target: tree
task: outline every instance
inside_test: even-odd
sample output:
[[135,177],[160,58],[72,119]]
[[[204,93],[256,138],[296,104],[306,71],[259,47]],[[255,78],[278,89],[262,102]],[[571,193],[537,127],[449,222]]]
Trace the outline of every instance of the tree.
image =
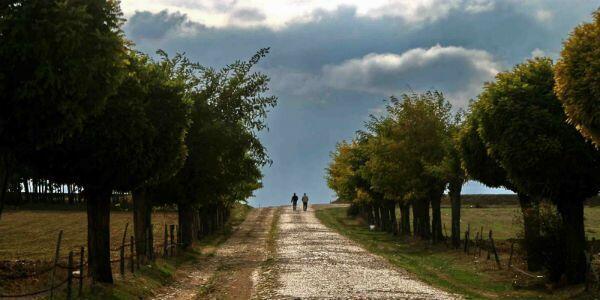
[[460,244],[461,193],[462,187],[467,179],[466,171],[462,165],[460,149],[459,132],[463,125],[463,114],[457,114],[453,123],[448,126],[448,136],[446,140],[446,155],[440,167],[441,174],[443,174],[448,184],[448,193],[451,203],[451,237],[452,243],[455,248],[459,248]]
[[328,186],[335,191],[339,198],[347,201],[351,201],[353,206],[357,208],[370,224],[375,224],[380,228],[387,226],[382,224],[382,209],[380,209],[382,195],[374,190],[370,183],[367,162],[371,158],[369,149],[370,139],[374,137],[367,133],[361,132],[354,140],[349,143],[344,141],[336,145],[336,150],[330,154],[332,159],[326,171]]
[[131,51],[128,60],[128,74],[115,95],[109,98],[103,113],[87,119],[84,130],[64,140],[60,145],[46,148],[31,160],[37,159],[35,165],[39,174],[55,182],[74,183],[82,187],[87,206],[88,228],[88,258],[92,279],[100,282],[113,283],[110,260],[110,197],[113,190],[126,191],[135,189],[155,177],[147,173],[149,161],[145,158],[158,149],[153,149],[157,130],[150,118],[153,112],[149,109],[145,83],[141,79],[145,78],[144,74],[147,70],[147,61]]
[[[367,127],[371,134],[368,145],[368,152],[369,156],[362,173],[364,177],[368,179],[372,190],[377,192],[384,201],[381,201],[385,212],[385,216],[392,216],[386,220],[393,226],[394,233],[396,233],[396,225],[395,208],[397,202],[401,208],[400,225],[400,232],[404,235],[410,234],[410,221],[406,214],[409,213],[409,201],[405,198],[408,188],[408,177],[406,164],[410,162],[407,158],[406,149],[399,140],[399,136],[404,134],[391,115],[384,118],[372,118],[371,122],[367,123]],[[389,112],[393,107],[388,107]]]
[[[446,101],[441,93],[429,91],[421,94],[406,94],[401,97],[402,101],[392,101],[392,105],[389,110],[399,128],[395,141],[404,148],[405,155],[402,159],[408,160],[404,165],[409,178],[407,196],[413,199],[413,208],[414,232],[423,238],[432,237],[434,241],[442,240],[441,199],[446,186],[445,174],[440,171],[439,167],[443,162],[446,152],[445,146],[450,118],[450,104]],[[430,204],[432,216],[430,225],[429,210]]]
[[263,74],[251,70],[268,52],[268,48],[259,50],[249,61],[237,61],[219,70],[203,67],[185,60],[181,62],[181,66],[189,76],[189,81],[193,91],[190,96],[193,101],[191,116],[192,123],[185,141],[188,151],[188,157],[184,165],[174,178],[158,187],[156,192],[170,193],[178,204],[179,218],[182,241],[185,249],[193,243],[194,212],[201,208],[204,212],[205,219],[211,218],[222,225],[228,202],[250,194],[250,190],[260,187],[259,180],[262,176],[258,167],[270,162],[266,152],[256,133],[266,128],[265,118],[269,108],[276,105],[277,97],[264,95],[268,90],[269,77]]
[[596,151],[592,145],[584,140],[574,127],[566,123],[567,118],[558,100],[553,92],[554,76],[552,61],[547,58],[537,58],[518,65],[510,71],[497,74],[495,82],[486,84],[483,92],[479,97],[480,103],[484,108],[479,120],[482,138],[485,142],[492,157],[496,158],[516,188],[533,197],[546,198],[556,204],[565,226],[566,240],[565,274],[569,281],[575,283],[583,281],[586,269],[585,256],[585,236],[583,222],[583,202],[586,198],[597,194],[600,187],[600,152]]
[[538,201],[519,191],[510,181],[505,170],[500,165],[498,161],[490,156],[486,144],[482,139],[480,135],[480,126],[479,115],[483,113],[485,108],[480,102],[475,102],[470,107],[470,112],[465,122],[458,135],[458,144],[463,167],[466,171],[469,178],[476,180],[489,187],[499,188],[504,187],[516,193],[518,198],[523,218],[524,236],[523,236],[527,253],[527,266],[530,271],[536,271],[541,268],[542,260],[542,256],[540,251],[539,238],[540,233],[539,226],[539,214]]
[[564,108],[570,122],[574,124],[585,137],[595,143],[596,147],[600,147],[600,88],[600,40],[600,9],[593,13],[593,22],[582,24],[575,28],[565,42],[560,58],[556,65],[555,79],[556,79],[555,91]]
[[144,108],[150,127],[147,131],[147,148],[144,155],[146,163],[140,167],[136,176],[143,180],[142,184],[132,190],[134,221],[134,229],[137,253],[143,256],[149,256],[147,249],[152,246],[153,240],[151,223],[152,207],[152,200],[147,194],[149,188],[169,179],[176,174],[183,165],[187,156],[187,149],[185,145],[185,138],[190,122],[190,110],[191,106],[186,77],[178,68],[183,57],[179,55],[170,60],[165,52],[158,52],[162,57],[161,61],[155,62],[145,55],[137,54],[138,63],[134,78],[139,85],[141,102]]
[[[26,163],[20,154],[56,144],[81,130],[87,118],[101,112],[108,97],[116,91],[123,74],[123,60],[125,50],[120,26],[122,22],[118,2],[101,0],[81,1],[34,0],[30,1],[10,0],[0,4],[0,91],[0,147],[2,182],[8,182],[18,158],[20,164]],[[6,187],[4,183],[0,200],[0,214],[2,208]]]

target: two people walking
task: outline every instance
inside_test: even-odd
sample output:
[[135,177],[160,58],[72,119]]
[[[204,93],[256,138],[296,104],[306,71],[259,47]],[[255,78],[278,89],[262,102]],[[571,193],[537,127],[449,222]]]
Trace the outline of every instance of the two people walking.
[[[303,207],[303,211],[305,211],[307,210],[308,202],[308,196],[304,192],[302,199]],[[294,212],[296,209],[297,203],[299,198],[298,197],[296,194],[297,193],[294,193],[291,200],[293,207]]]

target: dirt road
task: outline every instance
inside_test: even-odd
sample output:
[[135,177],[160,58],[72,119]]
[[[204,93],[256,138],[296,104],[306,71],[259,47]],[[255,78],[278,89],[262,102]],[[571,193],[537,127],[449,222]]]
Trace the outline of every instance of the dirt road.
[[260,268],[261,263],[266,260],[266,240],[275,208],[264,208],[252,210],[227,241],[218,248],[210,258],[197,264],[185,266],[179,270],[176,275],[179,279],[175,283],[159,293],[154,299],[176,299],[180,300],[195,299],[250,299],[254,284],[251,274]]
[[283,208],[278,225],[276,268],[278,276],[276,288],[273,298],[288,299],[366,299],[452,299],[456,297],[418,281],[404,271],[394,267],[383,259],[368,252],[353,242],[321,224],[316,218],[311,207],[307,212],[293,211],[289,208]]
[[321,224],[316,218],[312,207],[306,212],[292,210],[288,207],[272,208],[254,209],[230,238],[215,253],[213,257],[199,264],[181,269],[182,279],[159,295],[154,299],[453,299],[458,298],[415,279],[409,274],[393,266],[383,259],[368,252],[353,242]]

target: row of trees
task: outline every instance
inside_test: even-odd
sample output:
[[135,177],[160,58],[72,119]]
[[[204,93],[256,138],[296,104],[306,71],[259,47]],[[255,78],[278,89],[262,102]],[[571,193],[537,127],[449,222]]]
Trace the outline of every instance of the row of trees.
[[265,149],[256,134],[265,128],[264,120],[269,109],[276,104],[276,97],[267,95],[269,78],[264,74],[253,72],[252,68],[268,53],[268,49],[262,49],[248,61],[238,61],[218,70],[191,63],[183,54],[171,57],[159,50],[156,60],[136,51],[120,30],[123,22],[118,1],[95,0],[77,1],[27,1],[13,0],[0,5],[0,103],[0,165],[2,189],[0,211],[3,206],[8,185],[32,179],[80,187],[86,203],[88,220],[88,258],[90,274],[95,281],[111,283],[113,279],[110,261],[110,197],[115,192],[131,192],[134,206],[134,229],[139,253],[146,254],[150,242],[152,206],[162,204],[177,204],[183,248],[189,247],[198,233],[223,223],[232,204],[247,199],[261,184],[260,167],[269,162]]
[[[412,233],[421,238],[437,241],[443,238],[440,208],[440,200],[445,190],[451,199],[452,219],[451,234],[452,244],[458,246],[460,242],[460,194],[463,183],[468,179],[477,180],[491,187],[505,187],[518,195],[523,217],[524,241],[529,269],[538,270],[544,266],[549,272],[551,281],[564,277],[573,284],[584,280],[586,269],[583,206],[585,199],[598,194],[600,187],[600,151],[593,144],[599,145],[600,97],[600,53],[598,49],[600,38],[600,11],[596,11],[593,22],[577,27],[566,42],[559,61],[555,66],[550,58],[531,59],[497,75],[494,81],[485,84],[482,92],[465,113],[453,111],[440,92],[404,94],[399,98],[392,97],[385,116],[372,118],[352,141],[338,144],[328,170],[328,183],[341,199],[352,200],[354,208],[382,229],[393,233],[411,234],[410,207],[413,213]],[[559,222],[558,229],[542,225],[554,216],[540,214],[540,202],[551,203],[555,208]],[[399,226],[396,218],[396,205],[400,208]]]

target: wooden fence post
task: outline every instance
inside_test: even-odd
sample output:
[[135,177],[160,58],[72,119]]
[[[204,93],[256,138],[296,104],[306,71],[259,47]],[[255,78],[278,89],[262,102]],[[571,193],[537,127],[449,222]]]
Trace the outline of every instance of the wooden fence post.
[[496,262],[499,268],[500,270],[501,268],[499,257],[496,250],[494,242],[492,235],[492,230],[490,230],[489,233],[489,238],[491,243],[491,247],[495,257]]
[[74,269],[73,262],[73,251],[70,251],[69,254],[68,261],[68,265],[67,270],[68,268],[67,281],[67,293],[66,298],[69,300],[72,298],[72,290],[73,270]]
[[474,256],[477,256],[478,251],[477,250],[480,246],[479,240],[480,234],[478,231],[476,234],[476,236],[474,240],[474,248],[475,246],[474,252]]
[[56,269],[58,263],[60,250],[60,247],[62,239],[63,231],[61,230],[58,235],[56,247],[53,267],[51,275],[50,288],[50,299],[53,299],[54,293],[54,285]]
[[174,254],[174,233],[175,225],[171,224],[169,230],[170,228],[170,253],[172,257]]
[[151,261],[154,261],[154,224],[150,224],[150,228],[148,228],[148,243],[147,241],[148,247],[148,251],[150,258]]
[[514,249],[514,245],[515,241],[514,240],[511,242],[510,257],[509,255],[508,267],[510,268],[512,264],[512,260]]
[[[140,254],[136,249],[135,252],[135,265],[137,270],[141,269],[140,268]],[[133,240],[133,244],[136,245],[140,242],[138,241],[136,241],[134,236]]]
[[135,248],[134,241],[134,237],[132,236],[130,236],[130,255],[129,259],[130,269],[131,273],[134,273],[135,269],[135,264],[134,260],[135,256],[134,249]]
[[164,234],[163,251],[163,257],[166,258],[168,257],[168,227],[166,223],[164,226]]
[[591,257],[590,253],[586,250],[585,252],[584,250],[584,254],[586,262],[585,282],[585,291],[589,291],[589,290],[591,283],[590,275],[591,265]]
[[145,240],[144,242],[146,250],[146,257],[145,262],[147,260],[151,260],[152,256],[151,251],[152,253],[152,247],[150,244],[150,228],[147,228],[145,235]]
[[84,270],[84,253],[85,249],[82,245],[80,248],[80,253],[79,276],[79,285],[78,294],[80,298],[82,295],[83,284],[84,276],[83,272]]
[[120,255],[119,264],[120,270],[120,274],[123,278],[125,275],[125,253],[124,255],[125,249],[124,244],[122,244],[120,248],[119,255]]

